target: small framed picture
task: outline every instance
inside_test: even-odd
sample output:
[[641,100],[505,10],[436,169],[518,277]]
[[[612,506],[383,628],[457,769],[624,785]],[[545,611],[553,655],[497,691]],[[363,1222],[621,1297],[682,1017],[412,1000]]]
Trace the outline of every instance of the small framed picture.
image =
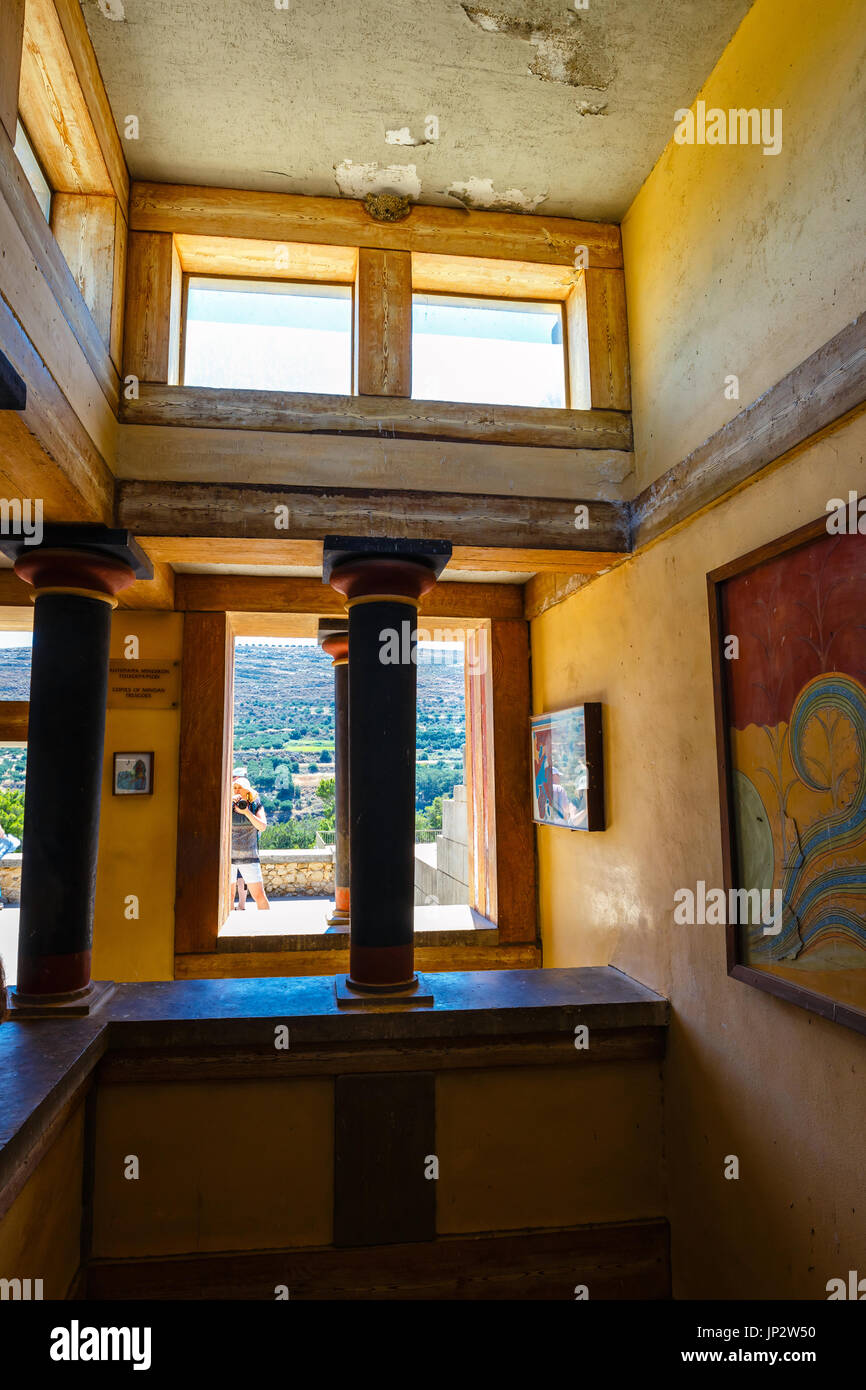
[[556,826],[573,830],[598,831],[605,829],[605,818],[602,739],[602,710],[600,702],[588,702],[570,709],[531,717],[532,789],[533,820],[538,824]]
[[154,763],[154,752],[115,752],[113,756],[113,795],[150,795],[153,791]]

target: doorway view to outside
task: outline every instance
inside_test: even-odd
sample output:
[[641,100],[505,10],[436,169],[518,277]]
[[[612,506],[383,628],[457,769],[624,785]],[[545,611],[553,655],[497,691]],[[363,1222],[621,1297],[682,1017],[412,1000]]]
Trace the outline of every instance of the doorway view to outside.
[[[223,931],[242,935],[325,933],[334,890],[335,803],[333,665],[312,639],[236,638],[235,657],[233,770],[247,783],[268,821],[258,840],[259,866],[271,911],[259,914],[241,879],[235,878],[232,914]],[[456,642],[421,642],[418,648],[418,730],[417,735],[415,900],[418,907],[468,903],[468,853],[464,778],[465,710],[463,645]]]
[[[21,867],[20,847],[23,836],[24,801],[27,749],[24,743],[0,743],[0,905],[0,956],[3,962],[7,986],[16,982]],[[30,632],[0,631],[0,701],[27,701],[29,697],[32,636]]]

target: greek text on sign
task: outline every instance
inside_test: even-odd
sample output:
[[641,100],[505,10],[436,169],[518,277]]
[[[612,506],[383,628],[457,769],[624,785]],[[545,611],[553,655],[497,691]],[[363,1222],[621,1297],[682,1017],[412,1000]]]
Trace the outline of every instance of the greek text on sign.
[[131,708],[166,709],[177,708],[179,697],[179,661],[151,662],[140,660],[112,659],[109,664],[109,674],[107,708]]

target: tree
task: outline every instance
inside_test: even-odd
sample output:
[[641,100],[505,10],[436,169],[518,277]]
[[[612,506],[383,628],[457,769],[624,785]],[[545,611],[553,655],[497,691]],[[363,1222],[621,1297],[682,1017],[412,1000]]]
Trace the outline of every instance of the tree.
[[23,832],[24,802],[24,793],[14,789],[0,790],[0,823],[7,835],[13,835],[21,839]]

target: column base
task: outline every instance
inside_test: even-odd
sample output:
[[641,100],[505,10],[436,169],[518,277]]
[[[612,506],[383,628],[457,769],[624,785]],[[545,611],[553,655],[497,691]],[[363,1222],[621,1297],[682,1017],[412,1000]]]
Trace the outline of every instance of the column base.
[[115,981],[92,981],[85,989],[72,995],[39,996],[19,995],[16,987],[10,989],[8,997],[8,1021],[54,1017],[65,1018],[87,1017],[96,1012],[115,992]]
[[350,912],[337,906],[335,906],[331,912],[326,918],[327,925],[330,927],[348,928],[350,924]]
[[432,1007],[434,1002],[432,987],[423,975],[418,974],[413,981],[403,987],[378,990],[362,990],[353,986],[349,975],[340,974],[335,977],[335,992],[337,1007],[342,1008],[372,1009],[399,1006]]

